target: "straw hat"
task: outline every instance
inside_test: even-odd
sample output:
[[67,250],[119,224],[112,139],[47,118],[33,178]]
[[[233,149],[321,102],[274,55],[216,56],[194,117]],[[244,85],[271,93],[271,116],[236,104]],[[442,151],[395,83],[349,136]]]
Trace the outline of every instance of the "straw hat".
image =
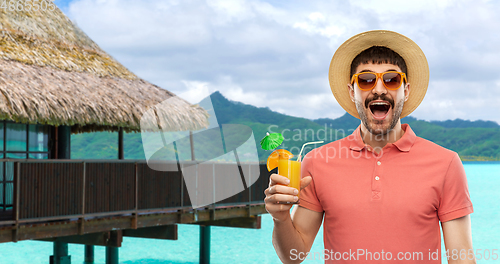
[[352,37],[343,43],[336,51],[332,59],[329,70],[329,80],[331,89],[336,99],[343,108],[351,115],[359,119],[359,115],[355,105],[350,98],[347,85],[350,83],[350,70],[353,59],[361,52],[373,46],[383,46],[389,48],[397,53],[404,59],[407,66],[407,75],[408,81],[411,85],[409,97],[405,103],[401,114],[401,118],[405,117],[415,110],[424,98],[428,86],[429,78],[429,68],[426,58],[424,54],[417,44],[407,37],[395,32],[384,30],[375,30],[361,33]]

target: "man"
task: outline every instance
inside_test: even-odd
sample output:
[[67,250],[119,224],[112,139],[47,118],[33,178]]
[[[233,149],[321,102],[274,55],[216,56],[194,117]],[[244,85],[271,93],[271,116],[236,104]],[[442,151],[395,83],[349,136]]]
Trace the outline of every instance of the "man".
[[[335,53],[330,66],[329,78],[332,91],[338,102],[347,112],[361,120],[361,124],[353,134],[343,139],[327,144],[308,153],[302,163],[300,202],[290,215],[291,202],[298,201],[297,190],[286,186],[288,179],[276,174],[271,175],[265,198],[266,208],[274,219],[273,243],[280,259],[285,263],[299,263],[306,259],[324,259],[326,263],[441,263],[441,242],[439,222],[441,223],[449,263],[475,263],[472,244],[469,214],[473,211],[463,167],[457,154],[424,139],[417,137],[408,124],[401,125],[400,119],[413,111],[423,99],[428,85],[429,74],[427,61],[422,51],[412,40],[395,32],[378,30],[359,34],[346,41]],[[324,219],[324,252],[307,254]]]

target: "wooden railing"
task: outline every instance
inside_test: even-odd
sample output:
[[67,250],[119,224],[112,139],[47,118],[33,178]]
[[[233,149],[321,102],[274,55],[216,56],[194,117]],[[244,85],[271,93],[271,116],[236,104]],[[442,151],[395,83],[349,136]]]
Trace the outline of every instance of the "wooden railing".
[[[170,210],[192,210],[191,199],[202,199],[206,202],[207,197],[190,197],[181,171],[156,171],[149,168],[145,161],[111,160],[0,160],[5,163],[13,163],[14,189],[11,219],[0,220],[0,224],[18,224],[79,218],[100,217],[124,214],[134,214],[149,213]],[[263,204],[264,191],[268,183],[268,172],[264,164],[242,164],[238,169],[258,178],[255,183],[243,191],[233,196],[207,206],[216,207],[232,205],[240,205]],[[173,163],[174,169],[180,166],[196,166],[198,184],[205,186],[213,186],[217,192],[216,177],[234,171],[234,164],[214,163],[202,163],[195,165],[192,161],[179,164]]]

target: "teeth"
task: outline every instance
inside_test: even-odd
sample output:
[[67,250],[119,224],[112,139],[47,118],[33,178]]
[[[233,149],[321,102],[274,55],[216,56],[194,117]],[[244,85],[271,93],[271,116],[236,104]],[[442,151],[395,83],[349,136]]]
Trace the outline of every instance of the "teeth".
[[371,105],[388,105],[388,103],[384,102],[375,102],[371,103]]

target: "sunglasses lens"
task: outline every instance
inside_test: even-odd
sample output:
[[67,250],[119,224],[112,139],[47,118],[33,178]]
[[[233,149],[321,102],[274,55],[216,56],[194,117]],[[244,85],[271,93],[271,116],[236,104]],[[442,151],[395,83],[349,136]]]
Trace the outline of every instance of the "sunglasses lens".
[[358,85],[360,89],[364,90],[373,88],[376,82],[376,75],[372,73],[363,73],[358,75]]
[[385,86],[389,89],[398,89],[400,86],[402,77],[400,73],[390,72],[388,73],[383,74],[383,79]]

